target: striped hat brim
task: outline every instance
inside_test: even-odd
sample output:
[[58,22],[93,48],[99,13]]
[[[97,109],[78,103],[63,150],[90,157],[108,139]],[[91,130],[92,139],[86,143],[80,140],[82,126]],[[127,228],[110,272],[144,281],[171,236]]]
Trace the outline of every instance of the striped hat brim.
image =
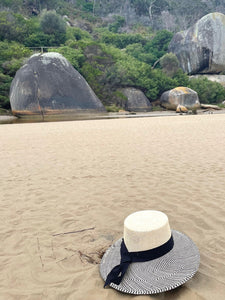
[[[163,256],[154,260],[143,262],[136,262],[130,264],[126,273],[123,278],[122,282],[118,285],[111,283],[110,286],[115,289],[122,292],[132,294],[154,294],[171,290],[183,284],[194,276],[199,267],[200,261],[200,255],[197,247],[191,239],[187,235],[172,229],[172,233],[174,241],[174,246],[172,250]],[[122,240],[122,238],[113,244],[106,252],[103,257],[100,266],[100,273],[104,281],[105,281],[108,274],[114,267],[120,263],[120,247]]]

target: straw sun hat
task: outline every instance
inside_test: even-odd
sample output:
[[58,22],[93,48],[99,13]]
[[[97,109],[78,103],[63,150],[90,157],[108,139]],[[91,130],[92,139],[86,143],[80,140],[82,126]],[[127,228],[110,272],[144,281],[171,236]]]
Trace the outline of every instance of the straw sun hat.
[[168,218],[165,214],[159,211],[149,210],[135,212],[128,216],[124,222],[124,237],[115,242],[106,252],[103,257],[100,266],[100,273],[106,285],[122,292],[133,294],[154,294],[167,291],[175,288],[183,284],[194,276],[198,269],[200,261],[200,255],[198,249],[192,240],[184,234],[178,231],[170,229]]

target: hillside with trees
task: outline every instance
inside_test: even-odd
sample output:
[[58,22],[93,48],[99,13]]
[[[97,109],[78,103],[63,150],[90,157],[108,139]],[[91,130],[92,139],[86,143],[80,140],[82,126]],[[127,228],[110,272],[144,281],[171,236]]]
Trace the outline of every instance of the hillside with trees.
[[206,79],[189,80],[179,67],[176,56],[167,53],[168,45],[173,36],[174,32],[186,28],[203,15],[218,9],[223,12],[225,1],[190,1],[187,9],[185,1],[159,0],[136,0],[116,1],[97,0],[93,1],[83,0],[1,0],[0,7],[0,109],[10,109],[9,98],[9,91],[11,82],[16,72],[26,61],[29,56],[38,51],[55,51],[64,55],[79,72],[83,75],[98,97],[109,111],[118,111],[126,100],[119,90],[123,87],[134,87],[142,90],[151,102],[156,101],[164,91],[179,86],[187,86],[199,92],[200,100],[205,103],[218,103],[225,99],[225,91],[220,84],[211,82]]

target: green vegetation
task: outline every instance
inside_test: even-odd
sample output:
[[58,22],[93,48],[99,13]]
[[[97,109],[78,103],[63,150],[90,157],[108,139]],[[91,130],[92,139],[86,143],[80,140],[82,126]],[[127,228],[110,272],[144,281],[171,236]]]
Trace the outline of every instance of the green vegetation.
[[40,21],[40,28],[43,32],[45,35],[49,35],[51,37],[50,39],[51,45],[59,45],[64,43],[66,39],[66,24],[62,18],[62,17],[56,14],[56,12],[52,11],[47,11],[42,14]]
[[[157,7],[154,0],[129,0],[130,5],[135,9],[137,14],[149,16],[152,23],[152,28],[137,24],[129,28],[129,33],[124,32],[127,26],[125,17],[116,15],[109,21],[103,21],[97,16],[104,12],[111,12],[113,8],[121,8],[121,1],[116,0],[112,2],[104,0],[100,1],[84,0],[73,1],[53,0],[2,0],[0,6],[0,108],[9,110],[9,91],[11,82],[16,72],[34,51],[40,51],[41,46],[46,51],[56,51],[65,56],[70,62],[85,78],[96,94],[103,103],[108,111],[115,112],[125,107],[127,99],[121,92],[121,88],[128,87],[134,87],[142,90],[151,101],[157,100],[164,91],[180,86],[188,86],[199,93],[200,101],[207,103],[219,103],[225,99],[225,92],[221,85],[204,79],[195,79],[189,80],[188,76],[179,69],[177,58],[172,54],[167,52],[168,45],[174,33],[167,30],[153,30],[153,24],[156,17],[160,15],[163,9],[172,7],[174,1],[157,0]],[[196,8],[200,5],[198,1],[191,5]],[[185,1],[182,0],[178,6],[183,7]],[[68,26],[67,22],[77,25]]]
[[206,78],[192,78],[189,83],[189,87],[194,90],[198,93],[200,102],[206,104],[217,104],[222,102],[225,98],[225,90],[222,85],[216,82],[211,81]]
[[219,103],[218,106],[223,109],[224,107],[225,109],[225,104],[221,103]]
[[138,43],[132,44],[130,43],[126,48],[127,53],[131,55],[137,59],[143,62],[153,65],[165,54],[166,54],[169,43],[172,38],[173,34],[170,32],[166,30],[161,30],[163,31],[158,31],[154,36],[147,40],[146,39],[141,42],[136,42]]
[[10,76],[0,73],[0,99],[1,107],[4,108],[9,109],[10,107],[8,99],[8,93],[12,78]]
[[25,39],[32,33],[37,31],[39,29],[34,25],[36,25],[34,20],[30,19],[29,20],[25,19],[22,15],[8,11],[1,11],[0,14],[0,40],[16,41],[22,43],[24,43]]
[[114,33],[118,33],[119,29],[125,24],[125,18],[120,16],[114,16],[114,18],[115,22],[109,25],[109,31],[113,32]]
[[110,105],[106,105],[105,107],[108,113],[109,112],[119,112],[120,108],[121,110],[123,109],[118,106],[114,104]]
[[6,41],[0,41],[0,108],[10,109],[9,98],[9,91],[11,83],[12,80],[16,72],[22,65],[26,57],[31,55],[32,52],[21,44],[14,41],[10,42]]
[[179,62],[175,54],[171,53],[167,53],[161,57],[160,60],[160,64],[163,70],[168,76],[172,76],[176,74],[176,73],[179,69]]
[[49,51],[53,52],[57,52],[61,54],[68,59],[68,61],[72,64],[74,68],[80,72],[80,69],[85,60],[85,59],[84,55],[80,49],[75,49],[68,46],[64,46],[57,48],[49,49]]
[[144,43],[146,43],[146,39],[140,34],[129,34],[123,33],[119,34],[117,33],[113,33],[107,30],[103,30],[105,31],[100,35],[100,39],[102,43],[109,44],[121,49],[126,48],[127,45],[139,43],[142,45]]

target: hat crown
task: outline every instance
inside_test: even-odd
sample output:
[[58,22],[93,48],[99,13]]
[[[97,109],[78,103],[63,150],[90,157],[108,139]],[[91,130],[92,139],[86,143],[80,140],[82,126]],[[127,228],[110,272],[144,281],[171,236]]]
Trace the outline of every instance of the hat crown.
[[162,212],[153,210],[146,210],[142,211],[139,211],[132,214],[127,217],[124,221],[124,241],[127,248],[129,252],[134,252],[150,250],[157,247],[161,246],[169,240],[171,236],[171,231],[167,215]]

